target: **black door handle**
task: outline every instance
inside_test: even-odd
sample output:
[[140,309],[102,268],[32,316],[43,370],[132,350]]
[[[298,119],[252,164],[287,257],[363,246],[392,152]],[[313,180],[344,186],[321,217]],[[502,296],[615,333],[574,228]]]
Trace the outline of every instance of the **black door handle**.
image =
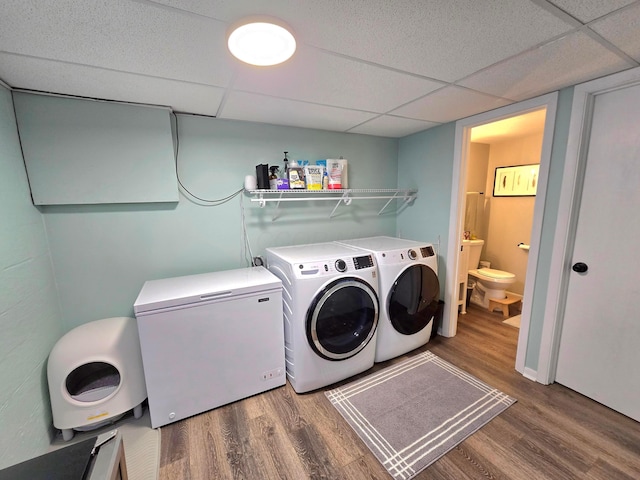
[[583,273],[587,272],[588,268],[588,265],[582,262],[577,262],[572,266],[572,270],[579,273]]

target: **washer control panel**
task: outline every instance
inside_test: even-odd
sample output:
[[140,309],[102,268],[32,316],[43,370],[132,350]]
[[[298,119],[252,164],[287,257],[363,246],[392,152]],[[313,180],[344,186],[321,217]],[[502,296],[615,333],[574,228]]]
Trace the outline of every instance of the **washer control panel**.
[[366,256],[354,257],[354,265],[356,270],[374,267],[373,256],[371,255],[364,255]]
[[353,257],[348,257],[333,259],[306,262],[295,265],[294,270],[297,276],[304,277],[323,275],[329,274],[344,273],[350,271],[375,268],[376,264],[373,255],[369,254],[363,256]]

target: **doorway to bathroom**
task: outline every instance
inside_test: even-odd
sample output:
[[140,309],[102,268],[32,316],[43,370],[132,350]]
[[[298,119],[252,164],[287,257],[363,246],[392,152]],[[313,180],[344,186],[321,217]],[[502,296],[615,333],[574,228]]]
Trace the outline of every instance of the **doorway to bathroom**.
[[[532,297],[536,275],[538,250],[541,234],[557,100],[557,92],[457,121],[456,125],[454,155],[454,172],[450,213],[451,219],[447,252],[447,264],[445,290],[445,307],[441,332],[444,336],[455,336],[461,295],[466,295],[466,287],[462,292],[461,281],[467,278],[461,250],[465,232],[469,232],[467,236],[485,237],[486,247],[482,254],[482,259],[491,263],[491,268],[506,271],[510,269],[520,283],[519,287],[514,283],[508,290],[521,288],[522,294],[522,309],[515,369],[524,375],[534,379],[536,372],[528,372],[524,365],[528,339]],[[476,174],[471,161],[473,143],[483,145],[478,141],[472,141],[472,132],[475,128],[515,117],[533,120],[538,115],[544,118],[541,144],[534,149],[531,145],[536,134],[532,134],[529,140],[510,141],[504,140],[504,148],[496,143],[492,158],[490,137],[486,136],[483,141],[490,147],[473,147],[474,152],[484,149],[485,160],[474,166],[482,173]],[[528,163],[539,164],[536,180],[537,188],[535,196],[519,196],[516,190],[513,195],[497,198],[493,196],[496,167],[517,166]],[[468,204],[475,205],[475,233],[465,227],[466,216],[467,192],[476,192]],[[528,220],[515,228],[514,218],[522,216],[526,209]],[[468,212],[472,218],[474,212]]]
[[[518,312],[524,292],[538,178],[538,171],[542,148],[546,111],[546,106],[537,110],[481,125],[472,127],[466,165],[465,197],[460,209],[463,216],[463,248],[470,251],[462,257],[469,262],[460,266],[460,275],[464,276],[465,269],[471,272],[460,310],[463,315],[470,302],[474,306],[499,312],[509,324],[519,328],[521,318]],[[501,298],[505,301],[491,302],[490,298]]]

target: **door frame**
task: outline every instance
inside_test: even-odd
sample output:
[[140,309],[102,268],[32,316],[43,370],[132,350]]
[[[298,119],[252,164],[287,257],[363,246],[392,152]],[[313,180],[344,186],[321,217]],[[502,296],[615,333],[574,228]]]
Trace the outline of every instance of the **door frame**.
[[545,123],[540,163],[539,180],[535,203],[526,278],[522,306],[521,326],[519,332],[515,370],[535,381],[535,372],[529,372],[525,367],[525,359],[528,341],[529,327],[538,261],[538,257],[550,163],[557,104],[558,93],[555,92],[456,121],[453,175],[450,214],[450,218],[456,220],[450,222],[446,263],[445,303],[441,332],[444,336],[451,337],[455,335],[457,330],[458,302],[458,278],[460,241],[464,228],[464,213],[461,207],[464,203],[471,130],[474,127],[527,113],[546,107]]
[[566,157],[565,161],[551,261],[551,266],[538,363],[537,381],[545,384],[554,383],[560,344],[560,335],[564,315],[573,249],[588,150],[595,97],[600,94],[635,85],[640,83],[640,67],[577,85],[574,89]]

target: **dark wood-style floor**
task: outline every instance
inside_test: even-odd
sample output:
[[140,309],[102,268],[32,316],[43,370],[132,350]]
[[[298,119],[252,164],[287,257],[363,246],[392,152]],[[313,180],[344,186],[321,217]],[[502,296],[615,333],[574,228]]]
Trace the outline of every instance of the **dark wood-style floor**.
[[[437,337],[417,351],[428,350],[515,398],[519,401],[414,478],[420,479],[640,479],[640,424],[558,384],[544,386],[526,379],[514,370],[518,330],[502,323],[502,314],[488,312],[472,306],[467,314],[460,316],[458,334],[453,338]],[[288,385],[163,427],[160,480],[287,479],[343,479],[347,480],[391,478],[373,455],[330,404],[321,390],[299,395]],[[413,353],[374,366],[365,374],[410,357]]]

